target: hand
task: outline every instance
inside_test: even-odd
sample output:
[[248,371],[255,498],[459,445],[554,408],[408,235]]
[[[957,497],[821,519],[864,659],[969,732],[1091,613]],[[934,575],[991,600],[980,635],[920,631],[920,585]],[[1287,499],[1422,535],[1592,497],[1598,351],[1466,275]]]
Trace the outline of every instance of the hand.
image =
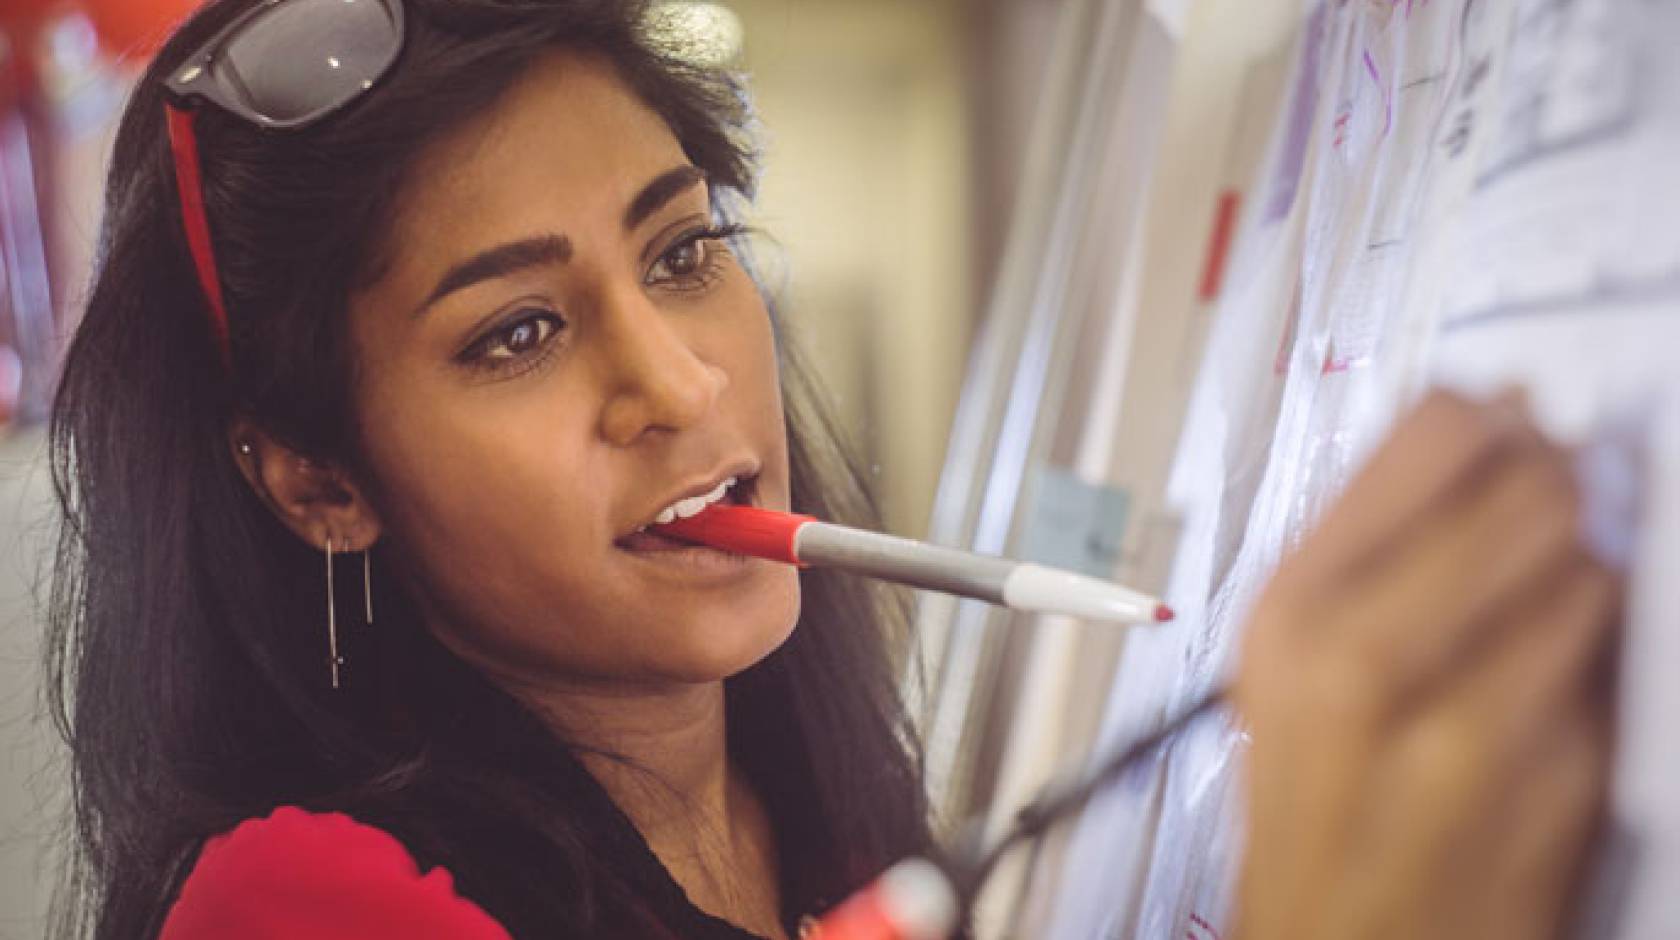
[[1244,940],[1436,940],[1558,937],[1563,933],[1604,800],[1612,739],[1611,692],[1622,583],[1589,555],[1579,533],[1579,497],[1568,455],[1542,438],[1515,397],[1484,405],[1436,392],[1402,423],[1300,549],[1282,565],[1257,606],[1245,645],[1235,698],[1253,739],[1248,782],[1250,837],[1239,900],[1238,934]]

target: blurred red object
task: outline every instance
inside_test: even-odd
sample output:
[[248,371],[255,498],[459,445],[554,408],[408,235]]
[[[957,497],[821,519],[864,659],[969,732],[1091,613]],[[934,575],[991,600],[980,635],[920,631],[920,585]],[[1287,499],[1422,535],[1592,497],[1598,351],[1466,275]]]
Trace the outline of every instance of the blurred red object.
[[67,0],[0,0],[0,27],[10,32],[22,27],[34,27],[47,18],[49,14],[70,6]]
[[[200,0],[83,0],[82,6],[93,23],[105,49],[115,56],[150,58],[190,12],[200,5]],[[9,4],[17,0],[0,0]]]
[[9,345],[0,344],[0,427],[9,423],[16,414],[20,401],[23,379],[23,369],[21,361],[15,350]]

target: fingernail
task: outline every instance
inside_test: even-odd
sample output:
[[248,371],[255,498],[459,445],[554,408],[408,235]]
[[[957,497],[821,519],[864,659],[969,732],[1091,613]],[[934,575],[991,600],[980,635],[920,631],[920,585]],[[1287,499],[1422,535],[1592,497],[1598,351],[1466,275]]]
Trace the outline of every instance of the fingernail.
[[1601,563],[1613,570],[1626,571],[1631,567],[1638,538],[1641,503],[1644,490],[1644,428],[1639,423],[1607,423],[1575,454],[1574,467],[1582,492],[1581,521],[1582,537],[1588,548]]

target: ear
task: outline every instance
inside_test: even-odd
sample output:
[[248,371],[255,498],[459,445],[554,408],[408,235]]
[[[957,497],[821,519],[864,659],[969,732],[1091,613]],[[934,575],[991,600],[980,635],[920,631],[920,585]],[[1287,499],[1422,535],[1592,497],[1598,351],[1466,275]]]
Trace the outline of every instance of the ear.
[[361,551],[376,543],[383,529],[379,518],[363,491],[342,467],[301,455],[247,419],[241,417],[230,424],[228,442],[237,465],[257,496],[293,533],[317,550],[324,550],[330,537],[335,551]]

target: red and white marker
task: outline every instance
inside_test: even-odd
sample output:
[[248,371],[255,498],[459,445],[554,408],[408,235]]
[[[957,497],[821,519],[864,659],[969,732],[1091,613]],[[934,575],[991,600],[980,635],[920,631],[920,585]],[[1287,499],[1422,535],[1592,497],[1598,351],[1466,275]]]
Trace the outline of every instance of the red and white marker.
[[694,516],[651,528],[660,534],[729,551],[799,566],[834,568],[907,585],[972,598],[1018,610],[1126,623],[1162,622],[1174,619],[1174,612],[1157,598],[1113,583],[1060,569],[967,552],[819,521],[813,517],[718,502]]
[[821,919],[807,935],[812,940],[945,940],[956,926],[959,908],[956,893],[947,877],[938,867],[923,859],[913,858],[899,863],[865,889],[854,895]]

